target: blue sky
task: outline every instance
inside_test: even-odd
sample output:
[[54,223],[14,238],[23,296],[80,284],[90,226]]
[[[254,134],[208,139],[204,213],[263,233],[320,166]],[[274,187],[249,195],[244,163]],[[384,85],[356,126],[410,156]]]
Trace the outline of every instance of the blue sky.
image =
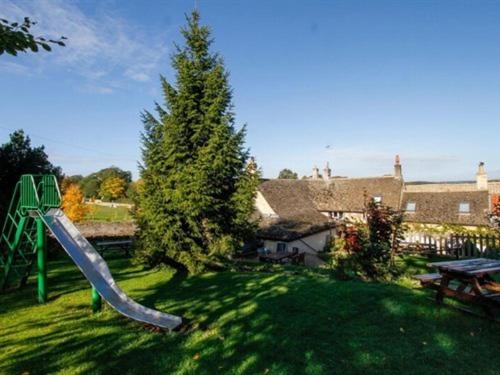
[[[490,178],[500,178],[499,136],[500,132],[500,2],[480,1],[281,1],[197,0],[203,21],[213,27],[214,49],[223,55],[231,77],[238,125],[248,124],[247,144],[267,177],[275,177],[282,168],[289,167],[304,176],[315,163],[321,168],[329,160],[335,175],[364,176],[391,173],[395,154],[401,154],[405,179],[446,180],[473,179],[479,161],[485,161]],[[67,174],[86,174],[110,165],[132,170],[136,177],[139,157],[140,112],[162,99],[158,77],[160,73],[172,81],[174,75],[168,61],[174,42],[182,42],[178,30],[184,23],[184,14],[193,8],[194,1],[20,1],[0,0],[0,16],[20,20],[26,15],[39,22],[35,33],[55,37],[63,35],[69,38],[67,48],[56,48],[53,53],[26,54],[18,57],[0,56],[0,143],[5,142],[12,129],[23,128],[31,136],[34,144],[44,144],[52,161],[61,166]]]

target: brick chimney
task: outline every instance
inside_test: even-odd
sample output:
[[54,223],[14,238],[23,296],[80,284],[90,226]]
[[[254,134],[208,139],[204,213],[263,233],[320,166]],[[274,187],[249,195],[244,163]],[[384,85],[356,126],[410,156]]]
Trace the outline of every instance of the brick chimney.
[[312,170],[312,179],[316,180],[319,179],[319,168],[316,166],[314,166]]
[[327,162],[325,167],[323,171],[323,179],[327,181],[331,179],[331,170],[329,166],[329,163]]
[[485,169],[484,164],[485,166],[484,162],[480,162],[478,168],[478,170],[476,174],[476,185],[478,190],[488,190],[488,178]]
[[400,161],[400,157],[401,156],[397,155],[395,157],[394,174],[396,178],[401,179],[403,178],[402,173],[402,167]]

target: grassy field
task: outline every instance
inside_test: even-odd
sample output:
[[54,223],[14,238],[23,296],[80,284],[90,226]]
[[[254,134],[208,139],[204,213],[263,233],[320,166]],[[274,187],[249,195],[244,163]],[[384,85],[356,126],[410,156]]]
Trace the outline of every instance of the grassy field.
[[[221,272],[183,278],[168,270],[146,271],[126,260],[116,259],[109,262],[112,271],[125,291],[144,305],[184,316],[193,328],[186,333],[156,334],[144,330],[140,324],[125,319],[107,307],[100,314],[90,314],[90,290],[77,268],[67,260],[49,262],[50,303],[37,306],[34,280],[23,290],[0,295],[0,372],[5,374],[40,373],[86,374],[91,373],[169,374],[228,373],[286,374],[379,373],[393,374],[466,373],[497,374],[500,368],[499,343],[500,325],[445,308],[439,309],[428,299],[429,292],[418,289],[408,280],[392,284],[365,283],[357,281],[336,281],[320,275],[294,275],[290,273]],[[409,262],[409,270],[420,270],[426,259],[414,259]]]
[[110,207],[92,204],[88,204],[91,208],[90,213],[86,216],[86,220],[93,221],[127,221],[132,220],[132,215],[131,217],[130,211],[127,207],[119,206],[114,208]]

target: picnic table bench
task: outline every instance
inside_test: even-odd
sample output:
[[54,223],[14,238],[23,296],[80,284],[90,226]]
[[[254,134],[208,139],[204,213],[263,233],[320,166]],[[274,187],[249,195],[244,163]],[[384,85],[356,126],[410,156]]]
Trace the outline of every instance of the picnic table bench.
[[487,317],[494,318],[494,308],[500,308],[500,283],[496,282],[492,275],[500,272],[500,260],[484,258],[429,263],[428,267],[436,268],[439,272],[414,276],[420,281],[422,286],[436,290],[436,303],[442,304],[445,297],[451,297],[462,301],[475,303],[481,306]]
[[96,242],[96,246],[98,251],[103,256],[105,252],[109,250],[120,250],[124,252],[126,256],[130,256],[130,249],[132,245],[133,241],[129,239],[130,240],[112,240],[100,241]]

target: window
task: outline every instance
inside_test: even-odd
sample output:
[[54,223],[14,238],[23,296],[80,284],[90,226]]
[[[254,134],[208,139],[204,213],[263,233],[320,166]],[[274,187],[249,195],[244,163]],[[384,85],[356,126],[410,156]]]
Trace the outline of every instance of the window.
[[407,212],[415,212],[416,210],[416,203],[414,202],[407,202],[406,209]]
[[470,213],[470,204],[467,202],[461,202],[459,205],[459,213],[465,214]]
[[382,201],[382,197],[380,196],[374,196],[373,199],[374,203],[381,203]]
[[283,242],[278,242],[277,245],[277,252],[285,252],[287,249],[287,244]]
[[338,219],[342,219],[343,217],[343,212],[339,211],[335,211],[331,212],[331,218]]

